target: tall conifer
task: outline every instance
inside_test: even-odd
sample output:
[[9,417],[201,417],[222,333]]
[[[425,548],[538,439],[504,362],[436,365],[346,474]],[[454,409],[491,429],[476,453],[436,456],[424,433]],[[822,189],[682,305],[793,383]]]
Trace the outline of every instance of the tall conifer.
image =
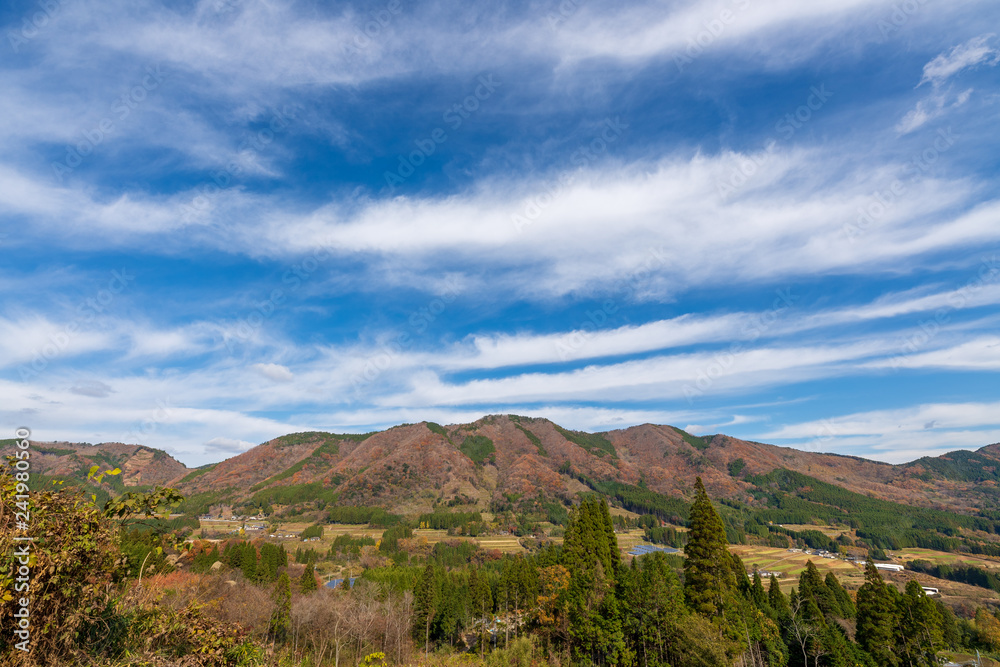
[[711,503],[700,477],[697,477],[695,487],[695,499],[690,512],[688,541],[685,547],[685,597],[692,610],[712,618],[721,614],[725,597],[735,589],[735,581],[728,549],[723,521]]
[[857,629],[856,636],[858,644],[873,657],[880,667],[896,667],[901,663],[895,649],[895,629],[897,625],[896,613],[895,592],[887,587],[869,555],[865,570],[865,582],[860,588],[857,595]]

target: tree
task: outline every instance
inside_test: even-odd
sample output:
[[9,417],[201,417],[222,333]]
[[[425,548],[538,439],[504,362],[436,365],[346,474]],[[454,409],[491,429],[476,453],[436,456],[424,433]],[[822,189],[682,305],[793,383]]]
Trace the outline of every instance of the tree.
[[479,643],[480,655],[484,652],[490,618],[493,607],[493,597],[489,581],[485,572],[479,573],[474,569],[470,575],[469,586],[469,594],[474,612],[479,621]]
[[314,568],[312,561],[309,561],[306,566],[300,579],[300,589],[302,593],[308,593],[318,589]]
[[875,659],[876,663],[883,667],[896,667],[901,663],[895,649],[895,631],[897,624],[897,607],[895,599],[895,589],[888,589],[870,556],[865,566],[865,582],[857,592],[857,627],[856,636],[858,644]]
[[752,581],[750,592],[750,598],[755,607],[766,613],[771,614],[768,602],[768,595],[764,588],[759,572],[755,570]]
[[440,600],[440,594],[437,574],[433,562],[428,562],[414,592],[414,604],[413,627],[415,639],[423,638],[425,643],[425,657],[429,652],[430,629],[436,615]]
[[241,555],[241,561],[240,565],[244,576],[249,582],[255,582],[257,579],[257,557],[256,550],[253,545],[247,544],[244,548]]
[[790,615],[788,621],[788,633],[800,650],[803,658],[803,665],[810,665],[810,656],[817,665],[820,659],[829,652],[823,641],[823,636],[827,629],[823,616],[813,597],[808,594],[800,594],[793,589],[790,604]]
[[283,572],[278,579],[273,594],[273,598],[275,605],[269,624],[269,634],[273,642],[284,643],[290,630],[291,601],[291,584],[287,573]]
[[834,591],[829,588],[813,562],[809,560],[805,571],[800,575],[799,594],[806,598],[811,598],[823,615],[829,617],[845,617],[840,607],[840,603]]
[[[19,622],[14,613],[22,614],[21,599],[30,595],[30,618],[23,622],[30,624],[30,649],[43,663],[58,664],[77,643],[79,633],[89,625],[97,622],[109,602],[106,593],[111,585],[126,575],[126,560],[118,550],[118,526],[75,488],[31,491],[29,507],[14,501],[19,494],[26,495],[28,478],[10,463],[0,468],[0,550],[0,615],[4,620],[0,629],[0,649],[10,657],[21,652],[11,648],[27,638],[16,634]],[[17,526],[16,513],[29,513],[31,534],[45,538],[34,542],[16,541],[24,529]],[[30,572],[31,577],[26,582],[24,573]]]
[[775,619],[781,621],[788,618],[790,614],[790,610],[787,598],[780,589],[780,586],[774,574],[771,574],[769,582],[768,595],[768,603],[774,615]]
[[571,515],[564,540],[562,562],[571,575],[569,590],[566,598],[574,653],[581,660],[588,659],[594,662],[614,661],[620,652],[624,650],[624,638],[621,627],[619,609],[615,595],[615,587],[620,561],[620,557],[608,506],[604,500],[588,496]]
[[688,539],[685,549],[685,597],[691,609],[710,618],[721,616],[725,598],[734,590],[735,584],[723,521],[711,503],[699,476],[695,485],[695,499],[690,512]]
[[832,592],[838,601],[840,610],[843,618],[854,618],[856,614],[854,602],[848,593],[841,584],[833,572],[828,572],[825,578],[826,587]]
[[934,601],[928,598],[917,581],[911,579],[906,586],[905,593],[899,600],[899,611],[900,625],[898,634],[899,640],[899,652],[906,667],[933,667],[937,665],[936,653],[944,647],[941,616]]
[[976,612],[974,623],[976,640],[988,647],[992,651],[1000,650],[1000,622],[984,608],[979,608]]

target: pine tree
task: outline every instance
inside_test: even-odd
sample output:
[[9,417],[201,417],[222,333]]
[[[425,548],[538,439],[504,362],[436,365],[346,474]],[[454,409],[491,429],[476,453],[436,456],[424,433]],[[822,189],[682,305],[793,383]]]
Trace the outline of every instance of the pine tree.
[[283,644],[288,635],[291,624],[290,616],[291,606],[291,585],[287,573],[282,573],[277,582],[273,595],[275,606],[269,625],[269,633],[273,641]]
[[895,629],[897,625],[895,594],[895,589],[888,589],[869,555],[865,570],[865,582],[860,588],[857,594],[857,625],[856,638],[859,645],[872,656],[880,667],[896,667],[901,663],[895,651]]
[[307,563],[300,580],[300,589],[302,593],[308,593],[317,590],[318,586],[316,580],[314,568],[312,561],[311,560]]
[[690,512],[688,539],[685,549],[685,597],[691,609],[705,616],[714,617],[722,615],[724,599],[736,588],[723,521],[710,501],[700,477],[697,477],[695,487],[695,499]]

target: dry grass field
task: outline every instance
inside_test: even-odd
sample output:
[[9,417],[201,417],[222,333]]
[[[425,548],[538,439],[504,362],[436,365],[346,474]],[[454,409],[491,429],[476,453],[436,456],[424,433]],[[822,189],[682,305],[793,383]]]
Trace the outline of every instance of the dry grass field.
[[913,560],[924,560],[937,564],[958,565],[963,564],[976,566],[985,569],[1000,569],[1000,559],[977,555],[941,552],[928,549],[908,548],[892,553],[896,560],[903,562]]
[[856,589],[863,581],[863,568],[839,559],[828,559],[800,552],[794,553],[785,549],[768,547],[733,545],[729,549],[738,555],[750,570],[756,567],[759,571],[779,572],[784,575],[779,581],[783,591],[787,593],[793,586],[797,586],[798,577],[806,567],[807,562],[811,560],[824,576],[831,570],[848,589]]
[[784,528],[798,532],[810,530],[819,532],[833,539],[845,534],[852,535],[852,530],[847,526],[834,526],[822,525],[800,524],[779,524]]
[[641,529],[636,529],[625,532],[620,532],[616,534],[619,549],[628,550],[639,544],[644,544],[648,543],[644,538],[644,531]]

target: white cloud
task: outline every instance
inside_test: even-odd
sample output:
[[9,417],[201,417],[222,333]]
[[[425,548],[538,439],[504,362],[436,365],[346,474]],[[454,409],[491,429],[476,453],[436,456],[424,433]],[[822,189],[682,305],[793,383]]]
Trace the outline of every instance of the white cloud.
[[973,38],[945,53],[940,54],[924,66],[923,75],[917,87],[929,82],[935,90],[926,99],[918,101],[915,108],[906,113],[894,128],[901,136],[910,133],[931,121],[944,115],[949,111],[967,103],[973,91],[970,87],[955,96],[951,90],[942,87],[946,81],[963,70],[981,64],[993,66],[1000,62],[1000,52],[988,45],[994,34],[987,34]]
[[211,451],[232,454],[239,454],[253,447],[254,443],[246,441],[220,436],[211,439],[205,442],[206,448]]
[[[182,196],[170,202],[132,198],[109,205],[87,200],[84,193],[67,190],[39,191],[32,200],[45,201],[46,211],[34,210],[45,233],[60,233],[70,219],[77,230],[85,220],[88,234],[67,244],[92,243],[99,239],[156,250],[193,244],[277,259],[324,252],[367,257],[370,273],[358,277],[368,284],[391,264],[390,280],[413,285],[432,274],[440,276],[442,254],[452,259],[451,271],[475,282],[477,276],[462,272],[463,265],[494,268],[494,277],[481,287],[533,299],[623,286],[646,298],[662,298],[690,284],[722,284],[734,281],[789,280],[803,273],[860,272],[941,250],[991,242],[1000,238],[995,221],[1000,202],[988,202],[962,213],[975,192],[971,182],[923,179],[911,183],[876,222],[864,228],[862,243],[853,243],[848,230],[857,220],[859,207],[871,205],[871,183],[890,183],[906,166],[878,164],[829,181],[841,167],[834,156],[799,150],[774,152],[746,186],[723,202],[717,192],[745,156],[725,154],[711,158],[674,156],[656,163],[578,172],[573,184],[558,193],[520,234],[512,219],[547,192],[536,183],[485,183],[470,192],[443,198],[407,197],[371,202],[351,212],[331,203],[304,215],[279,200],[232,191],[217,200],[212,225],[197,223],[186,235],[172,234],[180,227]],[[636,289],[626,284],[639,272],[649,276]],[[25,213],[23,199],[11,197],[12,212]]]
[[[892,358],[870,362],[868,366],[875,368],[913,369],[921,368],[957,369],[973,371],[981,371],[1000,370],[1000,338],[993,336],[983,336],[950,347],[911,354],[908,346],[904,346],[900,351],[900,355]],[[920,342],[930,336],[923,336],[914,332],[911,336],[913,343]]]
[[983,63],[992,66],[1000,62],[1000,52],[988,44],[995,35],[991,33],[973,38],[945,53],[940,54],[924,66],[922,78],[918,86],[929,82],[935,87],[939,86],[952,76],[965,69]]
[[[933,456],[957,449],[974,449],[1000,441],[1000,403],[933,403],[898,409],[863,412],[789,425],[761,434],[761,438],[786,441],[812,451],[833,451],[844,452],[854,448],[869,457],[892,462],[905,462],[925,455]],[[933,428],[925,428],[933,422]]]
[[294,381],[295,377],[291,370],[285,366],[273,363],[259,363],[252,366],[259,374],[276,382],[289,382]]
[[70,390],[72,393],[84,396],[99,398],[104,398],[115,392],[112,387],[100,381],[94,380],[87,380],[76,383]]

